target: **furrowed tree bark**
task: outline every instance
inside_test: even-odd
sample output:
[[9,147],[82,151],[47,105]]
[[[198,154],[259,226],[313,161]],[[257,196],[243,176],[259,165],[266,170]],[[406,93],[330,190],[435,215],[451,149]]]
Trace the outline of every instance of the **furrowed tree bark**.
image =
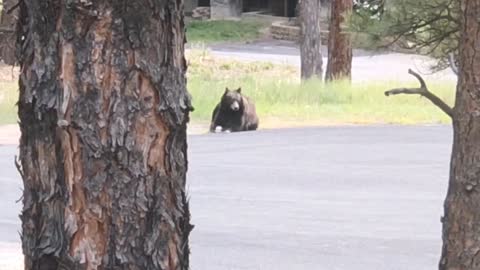
[[2,0],[2,10],[0,16],[0,60],[9,65],[13,65],[16,63],[15,52],[15,35],[13,30],[15,28],[17,12],[18,0]]
[[351,80],[352,56],[352,49],[351,36],[342,30],[342,25],[346,22],[346,17],[351,14],[353,7],[353,0],[333,0],[331,8],[331,13],[329,29],[328,48],[328,59],[325,77],[326,82],[339,79],[344,79]]
[[459,45],[459,69],[456,100],[453,123],[454,137],[451,161],[451,168],[449,184],[447,195],[444,205],[443,230],[443,246],[442,255],[439,265],[440,270],[458,270],[480,269],[480,152],[480,24],[478,17],[480,10],[480,0],[461,0],[462,20],[462,32]]
[[22,219],[22,243],[26,269],[44,270],[61,269],[152,269],[189,270],[189,252],[188,237],[192,227],[189,221],[190,215],[185,190],[187,162],[186,126],[191,108],[185,77],[183,1],[175,0],[156,1],[138,0],[122,1],[56,0],[22,0],[17,28],[17,51],[21,68],[20,84],[19,113],[21,131],[19,165],[24,185]]
[[300,44],[301,66],[301,78],[304,79],[315,77],[321,80],[323,75],[323,70],[322,68],[323,62],[321,50],[321,29],[320,25],[321,5],[320,0],[300,0],[299,5],[301,32]]
[[[473,270],[480,269],[480,143],[480,22],[477,17],[480,12],[480,0],[460,0],[461,12],[461,35],[459,41],[458,60],[459,64],[456,69],[458,73],[458,79],[455,105],[451,113],[453,125],[453,144],[451,158],[449,184],[446,198],[444,204],[444,214],[441,220],[443,228],[442,233],[443,246],[439,266],[439,270]],[[401,93],[412,93],[420,89],[392,89],[390,94]],[[421,81],[421,88],[425,88],[425,83]]]

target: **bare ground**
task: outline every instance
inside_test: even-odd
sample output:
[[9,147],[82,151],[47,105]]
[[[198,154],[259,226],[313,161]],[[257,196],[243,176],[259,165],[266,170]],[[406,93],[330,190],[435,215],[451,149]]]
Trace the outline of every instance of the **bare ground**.
[[6,65],[2,62],[0,60],[0,81],[3,81],[8,82],[13,81],[11,82],[18,80],[19,68],[20,67],[14,67]]
[[18,243],[1,243],[0,241],[0,270],[19,270],[24,269],[23,260],[23,255],[21,252],[21,245]]

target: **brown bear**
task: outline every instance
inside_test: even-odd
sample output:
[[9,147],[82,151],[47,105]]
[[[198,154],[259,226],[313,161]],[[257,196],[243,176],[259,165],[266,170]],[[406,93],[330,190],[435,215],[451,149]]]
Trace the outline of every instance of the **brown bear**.
[[215,108],[212,115],[212,119],[210,127],[210,132],[229,132],[250,131],[257,130],[259,122],[254,102],[249,98],[241,94],[241,88],[234,90],[229,90],[227,87],[219,103]]

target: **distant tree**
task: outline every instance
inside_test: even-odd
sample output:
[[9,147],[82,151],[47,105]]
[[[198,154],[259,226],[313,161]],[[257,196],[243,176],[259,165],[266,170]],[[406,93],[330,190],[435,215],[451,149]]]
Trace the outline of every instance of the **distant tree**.
[[432,67],[433,71],[444,69],[457,62],[458,48],[458,42],[460,35],[460,23],[461,13],[459,0],[430,0],[426,1],[410,0],[397,0],[393,1],[379,0],[357,0],[355,6],[355,15],[352,19],[351,24],[352,30],[360,32],[368,33],[377,44],[382,47],[393,45],[425,55],[432,56],[438,60],[438,64]]
[[99,0],[21,0],[17,32],[20,71],[18,112],[21,132],[18,167],[23,180],[22,245],[26,270],[100,270],[104,269],[131,270],[146,269],[189,270],[189,234],[192,228],[186,193],[187,150],[186,127],[191,109],[189,96],[186,89],[186,62],[184,56],[184,41],[183,0],[152,1],[144,0],[115,1]]
[[369,18],[379,18],[383,13],[385,5],[385,0],[353,0],[353,9],[354,11],[364,15],[368,15]]
[[320,23],[321,7],[320,0],[299,0],[299,8],[301,32],[300,44],[301,64],[301,79],[308,79],[314,77],[322,80],[323,72],[323,62],[321,50],[321,28]]
[[[475,270],[480,268],[480,259],[479,255],[480,245],[480,143],[480,24],[479,20],[480,8],[480,0],[460,0],[458,5],[462,7],[462,13],[445,13],[445,9],[438,9],[440,15],[431,17],[438,18],[444,16],[446,21],[455,15],[455,22],[459,23],[458,29],[452,28],[458,38],[455,42],[458,46],[458,79],[455,105],[452,109],[428,90],[426,84],[420,76],[414,72],[410,71],[420,82],[420,88],[407,88],[393,89],[386,92],[387,95],[396,94],[418,94],[428,98],[452,118],[453,122],[453,144],[451,157],[450,174],[447,196],[444,203],[444,215],[442,219],[443,229],[442,234],[443,244],[442,255],[439,265],[439,270],[451,270],[456,269]],[[433,30],[435,26],[429,25],[424,28]],[[433,20],[433,25],[438,24],[439,20]],[[439,33],[446,31],[438,29]],[[447,35],[448,39],[453,38]]]
[[346,17],[351,15],[353,4],[352,0],[334,0],[331,5],[331,12],[329,28],[328,49],[328,59],[325,80],[347,79],[351,80],[352,56],[352,43],[350,34],[346,33],[343,28],[347,18]]

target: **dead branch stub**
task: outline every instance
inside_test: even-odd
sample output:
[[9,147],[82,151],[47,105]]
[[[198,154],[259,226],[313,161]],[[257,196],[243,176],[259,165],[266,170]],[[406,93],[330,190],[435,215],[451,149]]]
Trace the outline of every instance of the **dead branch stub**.
[[386,96],[402,94],[415,94],[420,95],[426,98],[448,115],[453,119],[453,109],[437,96],[429,91],[423,78],[417,73],[410,69],[409,69],[408,73],[412,75],[417,78],[420,83],[420,88],[397,88],[386,91],[385,94]]

